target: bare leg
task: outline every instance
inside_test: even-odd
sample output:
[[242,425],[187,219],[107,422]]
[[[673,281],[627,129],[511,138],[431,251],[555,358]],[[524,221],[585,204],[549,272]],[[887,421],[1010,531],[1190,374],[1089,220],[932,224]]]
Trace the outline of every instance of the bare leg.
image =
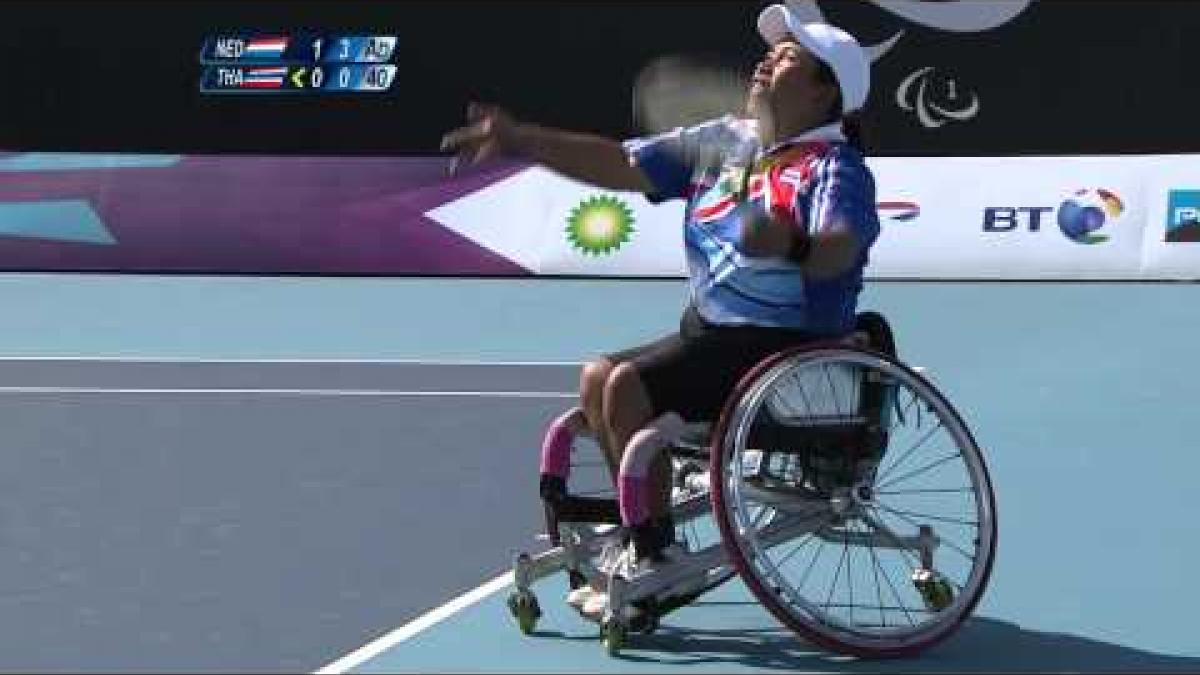
[[603,420],[613,447],[620,449],[620,455],[624,455],[624,450],[633,434],[645,426],[653,418],[653,408],[637,370],[632,364],[625,363],[614,368],[604,388],[603,407]]
[[603,409],[604,393],[607,382],[615,367],[613,363],[602,358],[586,363],[581,371],[580,384],[580,393],[581,403],[590,428],[609,468],[611,477],[615,486],[621,453],[613,444],[604,421]]
[[[654,414],[653,408],[643,383],[635,367],[630,364],[621,364],[612,371],[604,391],[604,421],[613,447],[620,448],[623,456],[633,435],[652,421]],[[670,493],[671,465],[666,453],[660,453],[653,463],[649,476],[649,489],[653,495],[649,503],[650,515],[653,519],[663,519],[670,512]]]

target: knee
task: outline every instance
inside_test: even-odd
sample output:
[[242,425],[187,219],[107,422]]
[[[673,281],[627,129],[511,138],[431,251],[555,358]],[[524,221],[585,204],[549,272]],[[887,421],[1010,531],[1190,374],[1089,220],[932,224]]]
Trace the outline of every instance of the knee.
[[604,390],[609,377],[614,368],[612,363],[604,359],[600,359],[584,364],[580,377],[580,396],[586,410],[598,410],[602,404]]
[[628,399],[631,394],[641,390],[642,386],[640,374],[635,366],[631,363],[626,362],[618,365],[612,369],[604,385],[603,396],[607,406],[610,401],[615,402]]
[[622,363],[613,368],[603,388],[603,407],[606,423],[612,426],[616,416],[623,414],[624,410],[636,401],[642,401],[645,397],[644,390],[640,374],[634,365],[630,363]]

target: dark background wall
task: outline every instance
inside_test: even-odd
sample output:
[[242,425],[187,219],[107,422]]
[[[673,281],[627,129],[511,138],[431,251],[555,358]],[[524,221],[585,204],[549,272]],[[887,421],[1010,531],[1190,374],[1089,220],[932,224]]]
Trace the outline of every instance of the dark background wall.
[[[760,51],[752,20],[765,3],[727,0],[668,1],[334,0],[315,2],[196,0],[28,0],[0,2],[0,77],[0,149],[195,153],[434,154],[441,133],[459,123],[469,99],[494,100],[530,120],[615,135],[632,134],[630,84],[639,66],[655,55],[680,52],[707,53],[747,69]],[[1039,0],[1010,23],[983,33],[955,33],[910,23],[864,0],[821,0],[825,15],[873,44],[904,28],[905,38],[874,67],[874,88],[867,121],[873,147],[878,154],[1087,154],[1200,151],[1195,111],[1200,100],[1191,43],[1200,33],[1200,3],[1183,0]],[[393,91],[381,96],[205,97],[198,92],[198,49],[206,34],[243,27],[397,33],[399,76]],[[896,89],[907,74],[934,66],[939,85],[978,95],[981,110],[972,118],[929,129],[896,103]]]

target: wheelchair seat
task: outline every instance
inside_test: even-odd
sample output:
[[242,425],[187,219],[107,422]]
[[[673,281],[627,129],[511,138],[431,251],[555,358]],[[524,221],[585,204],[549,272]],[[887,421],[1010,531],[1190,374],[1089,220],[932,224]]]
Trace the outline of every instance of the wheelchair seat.
[[[788,424],[787,420],[775,419],[774,424],[762,425],[765,437],[759,436],[757,440],[767,443],[769,447],[796,447],[799,440],[811,444],[815,439],[812,426],[821,426],[825,443],[818,442],[817,447],[844,447],[849,444],[859,446],[869,441],[866,426],[869,417],[878,417],[883,405],[882,394],[868,386],[864,391],[863,416],[826,420],[827,424],[812,424],[818,421],[810,418],[807,425]],[[862,348],[880,353],[893,358],[897,356],[894,334],[885,317],[881,313],[868,311],[857,314],[854,330],[839,341],[843,344]],[[711,433],[715,420],[689,422],[674,444],[675,455],[683,457],[707,458],[711,441]],[[810,427],[803,430],[797,426]],[[874,439],[876,444],[883,439]],[[821,454],[832,454],[831,450]]]

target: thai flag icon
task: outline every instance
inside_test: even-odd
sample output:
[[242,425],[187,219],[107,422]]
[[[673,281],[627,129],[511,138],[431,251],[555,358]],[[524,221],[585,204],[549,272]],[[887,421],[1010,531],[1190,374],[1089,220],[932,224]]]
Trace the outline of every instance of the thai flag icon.
[[287,67],[262,67],[260,68],[246,68],[243,73],[242,81],[240,86],[244,88],[282,88],[287,72]]
[[249,40],[246,45],[245,52],[245,56],[253,58],[277,58],[281,56],[286,48],[289,40],[285,37],[261,37]]

